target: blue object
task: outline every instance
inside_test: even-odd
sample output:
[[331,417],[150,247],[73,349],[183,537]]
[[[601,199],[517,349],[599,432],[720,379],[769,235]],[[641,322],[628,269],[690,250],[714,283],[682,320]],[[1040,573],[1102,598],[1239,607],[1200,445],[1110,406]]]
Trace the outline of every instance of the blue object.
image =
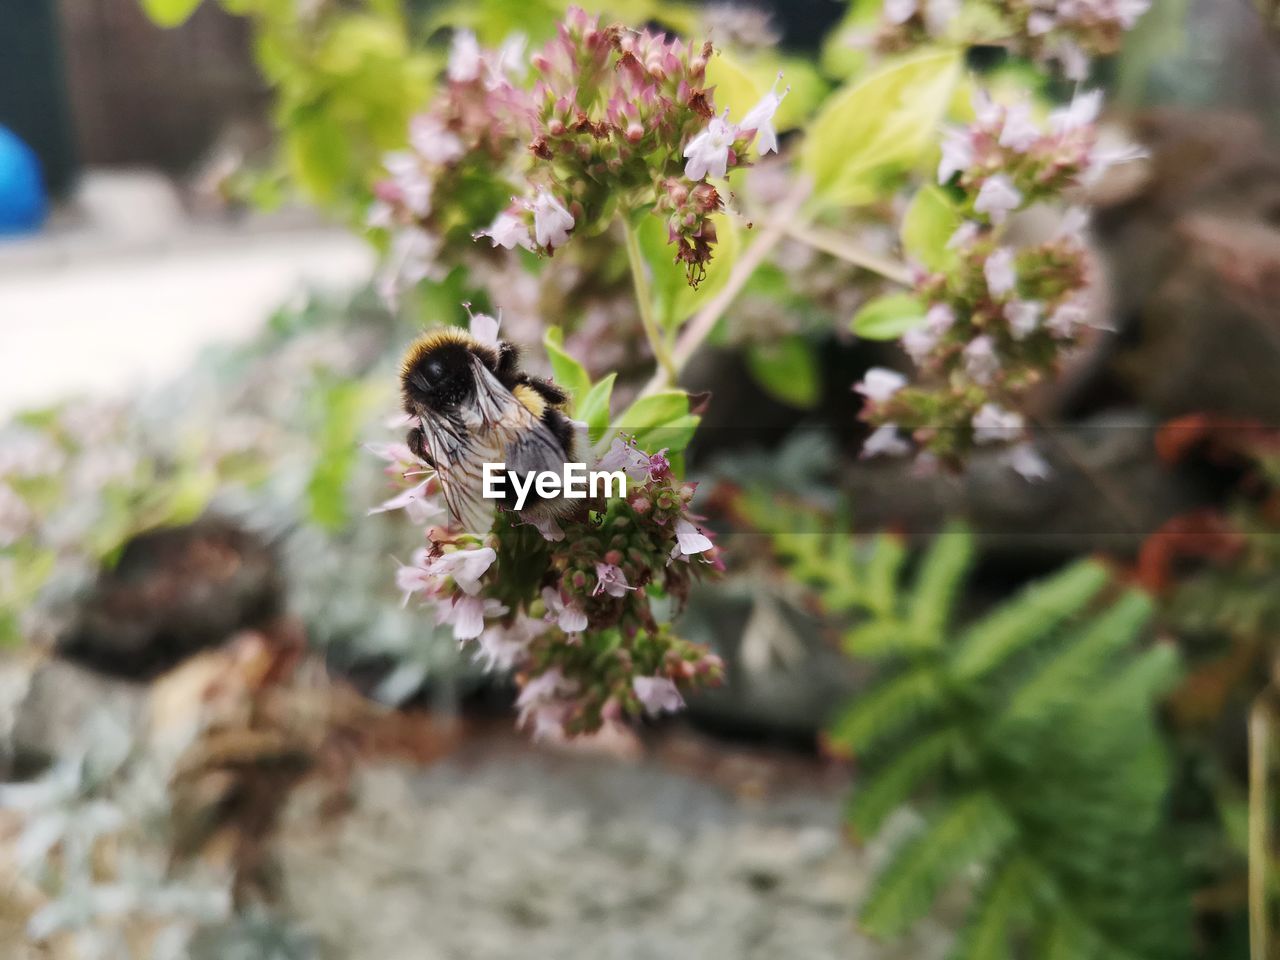
[[48,203],[38,158],[30,147],[9,129],[0,125],[0,234],[31,232],[40,227],[47,214]]

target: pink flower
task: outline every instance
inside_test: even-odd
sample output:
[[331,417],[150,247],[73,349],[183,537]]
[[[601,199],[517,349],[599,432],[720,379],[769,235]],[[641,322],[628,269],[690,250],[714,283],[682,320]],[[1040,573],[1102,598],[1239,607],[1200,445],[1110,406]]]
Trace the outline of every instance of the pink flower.
[[499,336],[500,328],[500,319],[483,313],[470,315],[470,319],[468,328],[473,337],[481,343],[496,347],[500,342]]
[[1023,201],[1023,195],[1005,174],[995,174],[985,181],[979,191],[974,203],[974,210],[989,216],[994,223],[1001,223],[1006,219],[1009,213],[1017,209]]
[[482,664],[487,671],[509,671],[526,655],[530,642],[546,629],[546,623],[523,616],[510,626],[493,626],[486,629],[477,640],[477,648],[474,659]]
[[627,591],[637,589],[628,584],[624,573],[618,565],[597,562],[596,567],[597,583],[591,595],[597,596],[602,592],[616,598],[625,596]]
[[650,472],[650,460],[649,456],[621,438],[615,436],[608,451],[600,457],[596,465],[598,470],[610,472],[622,470],[632,482],[639,483],[649,478]]
[[983,269],[989,292],[997,298],[1013,292],[1016,285],[1017,278],[1013,252],[1007,247],[998,247],[987,257]]
[[1049,116],[1049,127],[1052,132],[1060,135],[1074,132],[1093,124],[1099,116],[1102,103],[1102,90],[1096,90],[1076,94],[1069,105],[1052,111]]
[[497,558],[496,552],[491,546],[453,551],[442,555],[431,562],[429,569],[434,575],[451,577],[460,589],[466,594],[473,595],[477,594],[481,588],[480,580]]
[[1031,443],[1025,442],[1012,447],[1008,452],[1007,459],[1009,466],[1025,480],[1029,482],[1036,482],[1046,480],[1052,475],[1052,471],[1047,461],[1042,457]]
[[461,642],[479,637],[484,629],[485,617],[496,617],[506,613],[508,608],[495,599],[464,594],[460,594],[450,599],[441,600],[437,606],[437,623],[441,625],[453,625],[455,639]]
[[689,520],[682,518],[676,521],[675,530],[677,541],[675,550],[681,556],[687,557],[701,554],[714,548],[714,544],[702,531]]
[[402,607],[407,605],[409,597],[416,593],[425,593],[438,584],[436,578],[426,565],[426,549],[419,549],[415,553],[411,563],[399,565],[396,574],[396,585],[402,592]]
[[862,394],[872,403],[885,403],[907,383],[907,379],[901,374],[885,368],[876,367],[868,370],[861,381],[854,385],[854,390]]
[[748,131],[752,130],[756,131],[756,144],[761,155],[777,151],[777,136],[772,124],[772,120],[781,102],[789,92],[789,86],[780,95],[776,91],[777,84],[782,76],[780,72],[771,89],[746,115],[739,125],[740,130]]
[[554,517],[544,516],[532,519],[532,523],[539,532],[543,539],[549,542],[561,542],[565,536],[564,532]]
[[974,441],[979,444],[1006,442],[1017,438],[1022,433],[1024,421],[1020,414],[1005,409],[993,403],[985,403],[972,418],[972,426],[974,430]]
[[486,230],[478,231],[474,236],[475,238],[488,237],[494,247],[502,247],[510,250],[518,246],[532,250],[534,245],[528,226],[521,217],[506,211],[498,214],[494,221]]
[[937,346],[939,338],[926,327],[917,327],[906,332],[901,339],[901,344],[904,350],[916,365],[922,365]]
[[537,192],[530,206],[534,217],[534,234],[537,245],[547,249],[552,249],[565,245],[575,224],[574,218],[564,206],[548,191],[544,189]]
[[379,277],[377,286],[380,294],[387,303],[393,306],[397,303],[400,290],[414,285],[437,272],[436,258],[441,246],[440,238],[419,227],[411,227],[396,232],[392,239],[391,246],[385,266]]
[[953,232],[946,245],[946,249],[959,249],[967,246],[975,240],[980,232],[980,225],[972,221],[966,221]]
[[465,151],[462,141],[446,127],[438,117],[430,114],[415,116],[410,122],[409,131],[409,141],[414,150],[424,159],[431,163],[443,166],[452,163],[461,157]]
[[675,683],[667,677],[657,676],[636,676],[632,682],[633,689],[645,712],[653,718],[664,712],[676,712],[684,707],[685,703]]
[[482,66],[482,57],[480,47],[475,34],[469,30],[462,29],[454,32],[447,67],[448,79],[456,83],[468,83],[474,81],[480,77]]
[[899,436],[897,424],[886,423],[874,430],[864,443],[860,455],[860,459],[870,459],[878,456],[897,457],[907,454],[911,449],[910,444]]
[[996,354],[993,339],[985,334],[973,339],[963,352],[965,370],[974,381],[981,385],[989,385],[1000,370],[1000,363]]
[[925,324],[925,329],[934,336],[939,337],[949,331],[955,322],[955,315],[953,309],[946,303],[935,303],[926,311]]
[[542,589],[541,595],[547,610],[546,619],[550,622],[555,622],[560,629],[569,634],[580,633],[588,627],[588,619],[584,611],[574,603],[565,601],[558,589],[549,586]]
[[1024,153],[1041,138],[1042,134],[1038,125],[1034,122],[1030,105],[1024,100],[1009,105],[1006,109],[1003,123],[998,141],[1000,145],[1019,153]]
[[432,498],[427,496],[426,489],[432,478],[428,478],[415,486],[400,493],[368,511],[368,515],[372,515],[405,508],[413,503],[422,501],[431,502]]
[[521,78],[527,71],[527,60],[525,52],[527,39],[522,33],[514,33],[505,40],[495,55],[490,58],[485,80],[486,89],[492,92],[508,84],[510,76]]
[[516,702],[519,711],[518,726],[525,727],[532,723],[534,740],[557,738],[563,735],[563,725],[572,706],[562,698],[575,694],[578,689],[578,682],[564,677],[560,667],[553,667],[526,681]]
[[887,22],[897,25],[904,24],[916,14],[918,8],[917,0],[885,0],[884,7],[884,14]]
[[1060,339],[1070,339],[1075,336],[1079,327],[1085,324],[1088,314],[1085,305],[1078,299],[1071,299],[1066,301],[1057,307],[1046,322],[1046,328],[1056,337]]
[[401,203],[415,216],[421,218],[431,214],[433,182],[423,169],[420,158],[415,153],[408,151],[397,151],[384,155],[383,164],[389,174]]
[[726,176],[730,149],[737,134],[736,129],[727,122],[727,111],[723,117],[714,117],[703,131],[690,140],[682,153],[687,160],[684,173],[688,179],[698,181],[708,177],[722,178]]

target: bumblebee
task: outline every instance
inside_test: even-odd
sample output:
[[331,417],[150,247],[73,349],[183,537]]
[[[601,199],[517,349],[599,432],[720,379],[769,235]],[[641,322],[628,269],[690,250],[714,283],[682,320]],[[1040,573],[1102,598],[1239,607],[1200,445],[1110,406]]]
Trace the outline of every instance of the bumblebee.
[[[565,463],[573,461],[580,443],[574,424],[562,410],[569,397],[557,384],[522,372],[517,349],[510,342],[484,343],[459,327],[446,327],[423,334],[409,347],[401,366],[402,407],[414,422],[406,440],[412,452],[435,471],[452,519],[468,532],[488,532],[493,522],[493,503],[482,497],[483,464],[504,462],[509,476],[562,470]],[[568,515],[579,507],[561,498],[543,499],[533,495],[519,513],[534,521]],[[503,505],[515,509],[509,483]]]

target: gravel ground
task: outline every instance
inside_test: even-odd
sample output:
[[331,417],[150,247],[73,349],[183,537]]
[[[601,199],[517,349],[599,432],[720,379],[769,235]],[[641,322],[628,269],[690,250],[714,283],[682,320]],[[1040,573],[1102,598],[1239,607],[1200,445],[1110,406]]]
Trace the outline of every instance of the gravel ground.
[[388,765],[366,769],[355,781],[352,807],[335,822],[322,814],[324,794],[315,787],[302,789],[290,804],[279,848],[287,910],[319,940],[325,960],[544,960],[645,960],[665,958],[930,960],[945,954],[949,939],[944,927],[928,920],[891,949],[862,937],[855,928],[855,906],[880,849],[855,850],[842,839],[838,826],[844,788],[837,778],[818,776],[791,757],[774,764],[756,757],[726,758],[723,747],[679,756],[661,748],[630,762],[483,744],[427,769]]

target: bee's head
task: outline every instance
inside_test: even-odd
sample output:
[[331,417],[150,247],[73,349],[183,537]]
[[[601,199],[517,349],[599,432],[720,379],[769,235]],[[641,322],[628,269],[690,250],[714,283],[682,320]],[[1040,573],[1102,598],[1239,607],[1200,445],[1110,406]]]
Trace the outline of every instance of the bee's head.
[[447,413],[458,409],[475,395],[476,387],[472,353],[464,344],[456,342],[442,342],[407,359],[402,376],[402,383],[406,405],[411,404],[419,408],[440,413]]

